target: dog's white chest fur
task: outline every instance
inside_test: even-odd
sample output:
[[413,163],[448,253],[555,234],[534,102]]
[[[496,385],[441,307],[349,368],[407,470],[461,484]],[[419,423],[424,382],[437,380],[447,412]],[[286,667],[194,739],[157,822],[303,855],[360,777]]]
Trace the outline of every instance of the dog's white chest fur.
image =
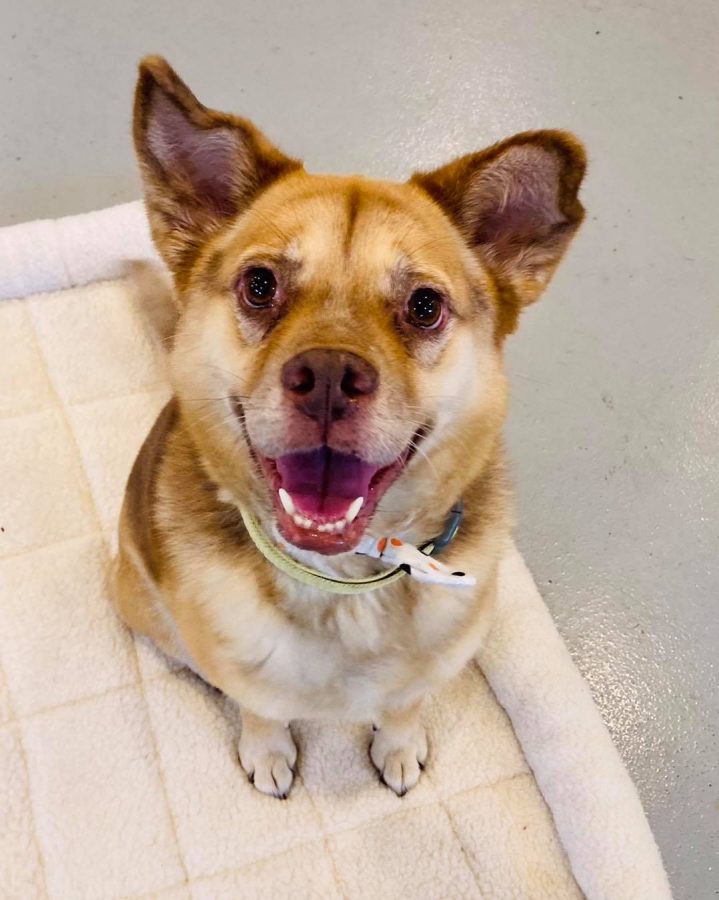
[[[281,719],[328,717],[369,722],[389,704],[406,705],[458,670],[472,651],[474,634],[467,636],[467,616],[474,605],[468,593],[430,586],[413,587],[416,595],[410,598],[403,587],[394,586],[368,594],[340,597],[319,592],[301,585],[290,585],[286,597],[276,605],[262,599],[251,575],[225,571],[226,579],[215,571],[213,598],[205,607],[222,639],[224,661],[236,671],[238,686],[248,707],[261,706],[266,716]],[[428,650],[440,643],[448,649],[438,658]]]

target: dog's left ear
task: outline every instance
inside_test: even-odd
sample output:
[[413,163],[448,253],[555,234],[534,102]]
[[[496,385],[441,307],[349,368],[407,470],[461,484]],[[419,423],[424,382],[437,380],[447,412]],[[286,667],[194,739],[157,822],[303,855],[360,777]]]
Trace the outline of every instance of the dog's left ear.
[[585,214],[577,193],[586,169],[586,153],[578,140],[568,133],[550,130],[522,133],[480,152],[468,155],[432,172],[415,174],[410,181],[425,190],[443,209],[458,227],[471,247],[476,250],[495,275],[501,296],[499,330],[504,334],[514,331],[521,308],[536,300],[548,282]]

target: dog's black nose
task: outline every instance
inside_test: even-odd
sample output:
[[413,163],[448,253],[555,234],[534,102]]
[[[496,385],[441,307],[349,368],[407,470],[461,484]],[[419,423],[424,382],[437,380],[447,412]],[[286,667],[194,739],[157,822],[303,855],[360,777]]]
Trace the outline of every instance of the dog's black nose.
[[312,349],[296,355],[285,364],[282,370],[281,381],[286,393],[300,411],[310,418],[323,423],[329,423],[346,417],[371,397],[377,390],[379,375],[374,366],[358,355],[347,351],[328,349]]

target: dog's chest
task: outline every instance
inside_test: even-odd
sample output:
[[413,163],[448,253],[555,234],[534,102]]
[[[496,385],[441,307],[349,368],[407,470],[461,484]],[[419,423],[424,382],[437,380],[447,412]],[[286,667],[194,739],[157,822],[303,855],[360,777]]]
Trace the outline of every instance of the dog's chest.
[[[225,650],[240,673],[244,690],[257,696],[267,714],[278,718],[325,717],[366,720],[374,719],[388,702],[411,702],[467,661],[451,644],[467,618],[471,598],[450,591],[422,586],[411,591],[393,589],[357,596],[313,595],[300,587],[278,605],[259,600],[242,604],[242,615],[229,615],[227,605],[216,605],[212,615],[222,635]],[[436,649],[444,644],[441,662],[436,661]]]

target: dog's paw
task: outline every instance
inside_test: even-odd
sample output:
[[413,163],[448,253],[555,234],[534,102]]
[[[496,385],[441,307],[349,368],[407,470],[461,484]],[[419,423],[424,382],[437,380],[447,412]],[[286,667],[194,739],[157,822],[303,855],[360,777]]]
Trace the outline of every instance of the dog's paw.
[[289,728],[278,723],[263,723],[263,727],[259,729],[243,727],[238,748],[240,763],[254,787],[262,793],[284,800],[288,795],[294,779],[294,769],[297,758],[297,750]]
[[375,732],[370,748],[370,757],[383,782],[401,797],[417,784],[428,753],[426,734],[423,726],[419,725],[409,734],[397,735],[385,728],[381,728]]

